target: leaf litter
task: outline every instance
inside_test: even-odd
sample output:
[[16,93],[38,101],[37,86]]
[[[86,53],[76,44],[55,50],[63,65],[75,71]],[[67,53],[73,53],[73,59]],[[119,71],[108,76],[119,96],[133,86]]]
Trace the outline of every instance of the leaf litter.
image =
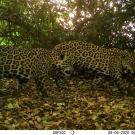
[[52,87],[52,91],[48,91],[49,97],[42,99],[41,96],[37,91],[34,81],[29,82],[28,86],[25,90],[21,90],[19,96],[15,96],[14,93],[4,95],[0,96],[0,129],[35,129],[39,130],[50,129],[72,130],[76,129],[97,129],[95,130],[102,129],[107,129],[105,130],[113,129],[117,130],[118,129],[122,130],[126,129],[131,130],[135,129],[135,97],[124,95],[121,96],[119,92],[116,87],[108,84],[109,83],[104,83],[104,87],[102,87],[92,84],[93,86],[91,88],[91,80],[79,79],[81,80],[71,80],[70,85],[66,94],[64,90],[59,91],[55,85]]

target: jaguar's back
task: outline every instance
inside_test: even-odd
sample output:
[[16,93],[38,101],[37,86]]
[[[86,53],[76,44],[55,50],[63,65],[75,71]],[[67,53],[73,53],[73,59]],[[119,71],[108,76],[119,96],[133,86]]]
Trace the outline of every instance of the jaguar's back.
[[88,68],[88,69],[96,71],[102,73],[106,75],[109,75],[119,80],[121,80],[121,76],[124,68],[132,73],[134,73],[135,71],[135,58],[134,54],[129,52],[130,51],[122,50],[121,50],[117,48],[106,48],[100,47],[90,43],[85,42],[81,42],[73,41],[71,42],[66,42],[55,46],[52,51],[52,55],[54,59],[56,65],[60,67],[65,73],[66,70],[70,70],[73,71],[74,69],[74,65],[77,65],[83,68]]

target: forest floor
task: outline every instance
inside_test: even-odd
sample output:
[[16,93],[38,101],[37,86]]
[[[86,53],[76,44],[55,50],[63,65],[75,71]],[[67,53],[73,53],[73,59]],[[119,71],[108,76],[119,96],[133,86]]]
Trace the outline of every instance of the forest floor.
[[49,97],[41,100],[41,95],[37,92],[36,87],[33,82],[29,82],[29,88],[26,90],[19,93],[21,94],[17,97],[13,95],[7,94],[0,96],[0,129],[34,129],[32,130],[38,129],[42,130],[43,129],[55,129],[66,130],[71,129],[69,130],[86,129],[100,129],[100,130],[104,129],[109,130],[109,129],[122,130],[126,129],[131,130],[135,129],[135,97],[125,95],[121,95],[117,88],[109,82],[106,82],[99,80],[99,83],[97,85],[97,80],[92,82],[92,80],[79,79],[77,80],[71,80],[70,85],[67,91],[59,91],[54,84],[52,91],[48,91]]

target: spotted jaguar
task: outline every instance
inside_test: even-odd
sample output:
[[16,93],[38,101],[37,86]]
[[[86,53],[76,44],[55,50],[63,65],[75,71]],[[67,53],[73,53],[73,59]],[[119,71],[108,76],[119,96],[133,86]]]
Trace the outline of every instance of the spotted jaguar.
[[113,78],[114,78],[119,86],[123,85],[122,84],[122,75],[124,71],[127,71],[133,74],[135,70],[135,56],[133,52],[130,52],[126,50],[122,50],[117,48],[106,48],[97,46],[91,43],[84,42],[80,41],[70,41],[68,42],[62,43],[55,46],[52,50],[52,59],[54,59],[55,65],[57,65],[65,75],[69,76],[76,70],[75,66],[76,67],[78,68],[76,69],[86,68],[91,72],[95,71],[100,74],[109,76]]
[[19,82],[20,86],[24,85],[31,79],[35,80],[36,83],[44,98],[45,97],[47,96],[47,91],[53,84],[54,83],[53,78],[55,77],[54,73],[56,72],[55,67],[53,64],[53,63],[49,54],[49,51],[41,48],[34,48],[36,49],[29,48],[31,49],[25,48],[7,47],[0,47],[0,78],[5,78],[3,77],[10,78],[15,78],[19,80]]

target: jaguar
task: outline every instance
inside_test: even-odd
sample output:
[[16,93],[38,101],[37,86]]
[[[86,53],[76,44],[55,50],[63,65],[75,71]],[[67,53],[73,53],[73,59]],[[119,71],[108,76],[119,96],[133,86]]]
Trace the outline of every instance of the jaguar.
[[55,73],[56,71],[50,56],[48,50],[41,48],[24,48],[11,47],[5,46],[1,46],[0,49],[0,79],[5,78],[13,78],[18,79],[20,86],[25,86],[28,81],[28,80],[32,79],[35,80],[36,84],[42,95],[44,97],[48,96],[47,91],[53,84],[54,83],[53,78],[55,77]]
[[84,68],[84,69],[88,69],[89,72],[95,72],[100,74],[109,76],[115,80],[120,88],[122,88],[124,87],[121,87],[123,82],[122,76],[125,71],[127,72],[127,71],[131,73],[132,74],[134,74],[135,70],[135,57],[134,52],[129,52],[128,50],[124,50],[116,48],[107,48],[95,45],[95,44],[85,42],[81,41],[69,41],[67,42],[61,43],[55,46],[51,51],[52,59],[56,59],[54,61],[56,66],[59,67],[64,74],[64,75],[69,76],[75,71],[79,69],[80,70]]

